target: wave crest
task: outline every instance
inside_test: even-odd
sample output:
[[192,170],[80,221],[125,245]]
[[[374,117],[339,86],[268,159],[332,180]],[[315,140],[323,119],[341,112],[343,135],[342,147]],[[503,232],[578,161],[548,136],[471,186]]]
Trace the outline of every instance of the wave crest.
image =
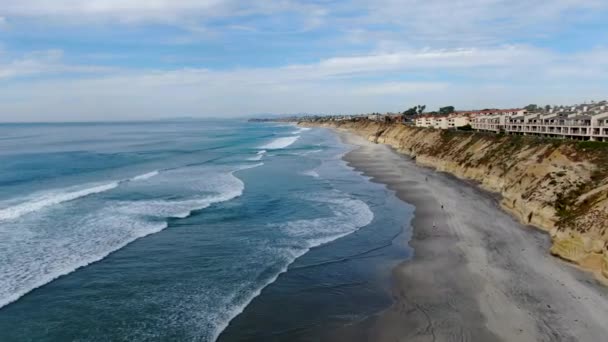
[[31,199],[16,205],[0,209],[0,221],[11,220],[17,219],[24,215],[37,211],[44,208],[83,197],[107,191],[115,188],[119,186],[120,182],[116,181],[107,184],[97,185],[78,190],[69,191],[61,191],[49,192],[36,195]]
[[[165,174],[168,180],[175,179],[181,184],[189,184],[194,192],[198,191],[205,195],[181,200],[144,200],[112,202],[98,209],[75,216],[69,214],[81,208],[77,206],[65,206],[60,216],[51,213],[40,216],[29,216],[15,222],[6,222],[11,234],[5,234],[0,242],[0,249],[6,253],[0,253],[0,308],[18,299],[29,292],[75,270],[101,260],[139,238],[162,231],[167,227],[166,219],[170,217],[181,218],[189,216],[193,211],[206,208],[213,204],[234,199],[243,193],[245,184],[233,174],[238,171],[263,165],[259,164],[238,167],[227,173],[209,173],[198,187],[190,182],[184,173],[177,177],[169,172]],[[116,187],[119,183],[113,183],[53,197],[42,203],[47,204],[106,190]],[[37,229],[31,232],[26,229],[16,229],[23,226],[42,227],[41,222],[52,219],[54,223],[62,229]],[[18,212],[26,212],[13,209],[4,213],[5,217],[16,217]],[[199,173],[190,171],[189,175],[192,181],[201,179]],[[30,203],[26,209],[31,212],[35,206]]]
[[259,147],[262,149],[282,149],[287,147],[291,145],[297,141],[300,137],[301,136],[295,136],[291,137],[284,137],[278,138],[262,146]]

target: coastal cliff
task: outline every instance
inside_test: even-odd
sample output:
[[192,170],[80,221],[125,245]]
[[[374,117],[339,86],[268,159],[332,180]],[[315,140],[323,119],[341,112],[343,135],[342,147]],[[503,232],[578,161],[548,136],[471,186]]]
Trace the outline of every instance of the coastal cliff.
[[418,164],[452,174],[460,178],[475,181],[484,189],[502,195],[501,206],[523,223],[548,231],[552,239],[551,254],[576,264],[595,273],[599,280],[608,281],[608,143],[580,142],[567,140],[545,139],[538,137],[452,131],[410,127],[399,124],[381,123],[364,120],[360,121],[342,121],[300,122],[300,126],[340,128],[346,129],[376,143],[387,144],[404,154],[414,157]]

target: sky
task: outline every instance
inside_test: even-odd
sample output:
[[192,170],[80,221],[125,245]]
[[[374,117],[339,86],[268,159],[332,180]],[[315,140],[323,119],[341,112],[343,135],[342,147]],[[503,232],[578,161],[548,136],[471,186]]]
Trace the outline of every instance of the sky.
[[402,111],[414,105],[425,104],[430,111],[449,104],[461,109],[522,107],[528,104],[569,104],[608,99],[608,0],[266,0],[262,1],[208,0],[0,0],[0,122],[134,120],[180,117],[235,117],[259,113],[308,113],[347,114]]

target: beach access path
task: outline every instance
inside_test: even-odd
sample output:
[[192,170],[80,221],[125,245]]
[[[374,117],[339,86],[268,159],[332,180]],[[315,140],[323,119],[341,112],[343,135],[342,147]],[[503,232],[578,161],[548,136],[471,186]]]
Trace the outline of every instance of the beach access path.
[[344,130],[336,130],[344,142],[356,147],[343,158],[353,167],[376,182],[384,184],[396,193],[399,198],[415,206],[412,238],[409,243],[414,249],[414,259],[403,262],[393,270],[392,294],[395,301],[390,308],[381,313],[342,331],[339,340],[392,341],[608,341],[608,289],[600,284],[590,275],[549,255],[549,237],[545,233],[521,224],[500,208],[496,196],[481,190],[475,185],[418,165],[410,158],[396,152],[388,146],[369,142],[361,137]]

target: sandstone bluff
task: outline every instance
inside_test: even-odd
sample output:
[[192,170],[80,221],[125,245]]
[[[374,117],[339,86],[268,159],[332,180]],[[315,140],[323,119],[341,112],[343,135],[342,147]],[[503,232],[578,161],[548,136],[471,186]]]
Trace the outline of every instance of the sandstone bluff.
[[552,239],[551,253],[594,273],[603,283],[608,283],[608,143],[581,142],[524,136],[506,135],[415,128],[394,123],[383,123],[360,120],[356,121],[329,121],[299,122],[301,126],[315,126],[346,129],[376,143],[387,144],[399,151],[414,158],[418,164],[452,174],[460,178],[477,182],[484,189],[502,195],[501,206],[524,223],[547,231]]

